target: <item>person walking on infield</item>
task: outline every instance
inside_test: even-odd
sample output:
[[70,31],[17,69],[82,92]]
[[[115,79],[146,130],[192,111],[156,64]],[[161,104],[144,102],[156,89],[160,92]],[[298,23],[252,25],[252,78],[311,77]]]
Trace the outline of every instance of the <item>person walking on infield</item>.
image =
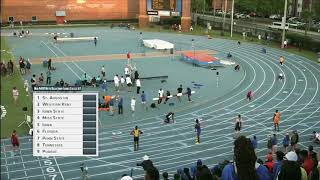
[[188,86],[187,91],[188,101],[191,102],[192,102],[191,97],[192,92],[190,88]]
[[101,72],[103,79],[105,78],[106,74],[105,68],[104,65],[101,67]]
[[13,149],[13,153],[15,153],[15,155],[19,155],[19,145],[20,145],[18,136],[16,130],[13,130],[13,132],[11,136],[11,141]]
[[131,102],[131,109],[133,115],[135,111],[136,99],[135,97],[132,97]]
[[131,88],[132,84],[131,77],[129,76],[127,77],[126,78],[126,83],[128,88],[128,92],[131,92]]
[[8,66],[9,75],[12,75],[13,73],[13,68],[14,66],[12,61],[11,59],[8,63],[7,68]]
[[121,89],[124,89],[125,85],[125,80],[123,76],[122,75],[120,79]]
[[169,90],[168,92],[167,90],[166,95],[166,96],[164,104],[166,104],[168,100],[169,100],[171,95]]
[[94,45],[97,46],[97,37],[94,37]]
[[118,114],[123,114],[123,97],[122,96],[118,96]]
[[88,167],[84,165],[86,164],[82,163],[80,165],[81,179],[84,180],[88,180]]
[[280,114],[278,110],[276,110],[274,114],[273,120],[274,122],[274,131],[278,131],[279,133],[279,126],[280,118]]
[[161,87],[158,92],[158,104],[161,104],[163,97],[164,92]]
[[114,77],[114,81],[115,89],[118,93],[119,91],[119,81],[120,81],[117,73]]
[[277,144],[278,142],[276,134],[273,134],[272,141],[271,139],[272,147],[272,154],[276,154],[275,153],[277,150]]
[[180,85],[177,89],[177,97],[179,101],[180,103],[181,101],[182,92],[183,90],[182,85]]
[[51,58],[49,58],[48,63],[48,70],[51,70],[52,68],[52,62]]
[[138,130],[138,126],[135,126],[134,130],[129,134],[133,135],[134,139],[134,151],[138,151],[139,149],[139,138],[142,133],[143,135],[143,133],[139,128]]
[[200,123],[198,119],[196,119],[195,129],[196,135],[197,140],[196,138],[196,144],[199,144],[200,142],[201,127]]
[[17,106],[18,102],[17,104],[19,93],[18,89],[15,87],[13,87],[12,92],[12,94],[15,106]]
[[148,109],[148,107],[146,105],[146,96],[144,92],[145,91],[142,91],[141,98],[141,102],[143,106],[144,106],[147,111]]
[[114,115],[114,98],[112,95],[109,102],[109,115],[112,116]]
[[51,76],[52,74],[50,69],[48,69],[48,71],[46,73],[47,78],[46,79],[46,84],[51,84]]
[[[137,92],[136,90],[137,94],[141,94],[140,93],[141,84],[140,79],[136,78],[138,79],[135,79],[136,86],[137,88]],[[136,72],[137,72],[137,71],[136,70]]]
[[289,153],[288,152],[288,147],[290,143],[290,140],[289,133],[286,133],[286,134],[283,140],[283,146],[285,150],[285,154]]
[[239,114],[235,121],[235,134],[234,138],[237,139],[235,138],[239,137],[242,125],[242,119],[240,114]]

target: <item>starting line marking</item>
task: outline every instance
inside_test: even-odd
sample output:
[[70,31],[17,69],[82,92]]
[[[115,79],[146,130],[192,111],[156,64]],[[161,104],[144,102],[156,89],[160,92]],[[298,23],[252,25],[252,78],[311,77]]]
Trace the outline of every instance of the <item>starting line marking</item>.
[[283,91],[283,94],[287,94],[289,92],[287,91]]
[[305,81],[302,79],[298,79],[299,82]]

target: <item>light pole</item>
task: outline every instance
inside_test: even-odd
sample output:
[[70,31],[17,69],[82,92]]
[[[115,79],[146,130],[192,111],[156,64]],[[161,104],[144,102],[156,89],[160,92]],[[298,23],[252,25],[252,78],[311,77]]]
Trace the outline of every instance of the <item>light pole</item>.
[[232,0],[232,6],[231,19],[231,31],[230,36],[233,37],[233,29],[234,21],[233,23],[234,19],[234,16],[233,18],[234,14],[234,0]]
[[224,11],[223,17],[223,21],[222,34],[224,36],[225,22],[226,17],[227,5],[227,0],[225,0]]
[[193,39],[190,41],[192,41],[193,55],[195,59],[195,42],[194,41],[196,40]]
[[282,26],[283,30],[282,35],[281,48],[284,48],[285,34],[286,28],[285,30],[286,26],[286,21],[287,7],[287,0],[285,0],[284,12],[284,16],[282,20],[282,24],[283,28]]

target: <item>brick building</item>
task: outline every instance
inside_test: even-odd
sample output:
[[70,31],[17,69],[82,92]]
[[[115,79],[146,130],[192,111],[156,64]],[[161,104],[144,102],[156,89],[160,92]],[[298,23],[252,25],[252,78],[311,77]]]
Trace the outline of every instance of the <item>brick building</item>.
[[[224,9],[225,5],[225,0],[213,0],[212,3],[212,5],[213,9],[217,10],[221,10],[224,11],[225,7]],[[227,0],[227,11],[231,11],[232,7],[232,0]]]
[[50,21],[79,20],[95,20],[118,19],[134,19],[138,18],[139,10],[139,0],[1,0],[1,19],[3,23],[7,23],[9,19],[13,19],[15,22],[22,21],[26,22],[35,21]]

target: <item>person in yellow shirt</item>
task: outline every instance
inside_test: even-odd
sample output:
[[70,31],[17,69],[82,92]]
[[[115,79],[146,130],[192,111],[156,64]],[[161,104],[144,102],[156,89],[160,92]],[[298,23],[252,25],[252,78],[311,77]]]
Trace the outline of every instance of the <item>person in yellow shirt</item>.
[[135,126],[135,127],[130,134],[133,135],[134,139],[134,151],[137,151],[139,148],[139,138],[142,133],[143,135],[143,133],[139,128],[138,130],[138,126]]

